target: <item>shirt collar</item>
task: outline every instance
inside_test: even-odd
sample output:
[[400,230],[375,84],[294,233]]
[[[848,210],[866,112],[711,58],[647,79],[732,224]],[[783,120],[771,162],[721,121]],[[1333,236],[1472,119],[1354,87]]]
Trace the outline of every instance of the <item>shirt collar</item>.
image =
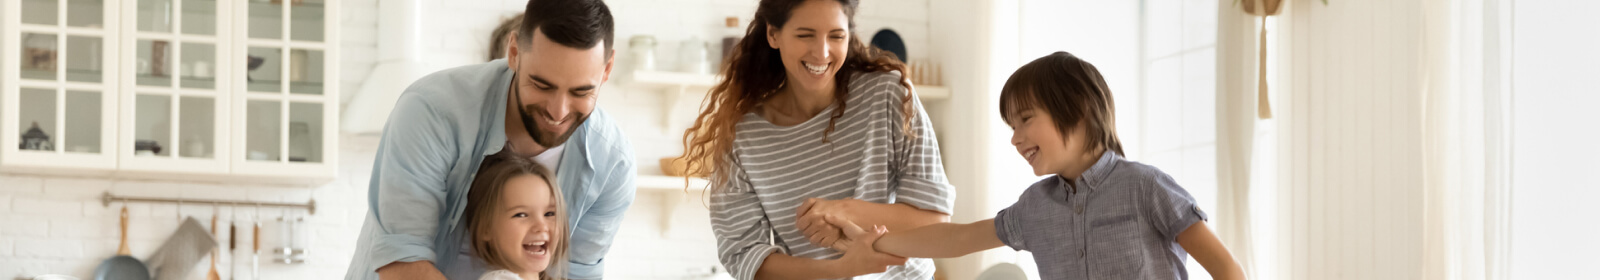
[[[1109,150],[1104,152],[1092,166],[1083,172],[1075,183],[1079,186],[1085,186],[1092,191],[1097,190],[1097,186],[1102,183],[1115,167],[1116,163],[1121,156],[1115,152]],[[1066,178],[1061,178],[1062,187],[1066,188]]]

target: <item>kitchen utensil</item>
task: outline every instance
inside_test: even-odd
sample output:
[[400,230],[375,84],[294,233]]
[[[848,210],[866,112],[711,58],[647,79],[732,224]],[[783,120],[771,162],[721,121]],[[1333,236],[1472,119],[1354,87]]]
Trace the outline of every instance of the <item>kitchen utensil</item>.
[[257,205],[255,216],[253,218],[254,224],[254,228],[252,236],[253,240],[252,263],[252,280],[259,280],[259,264],[260,242],[260,222],[259,205]]
[[130,256],[131,255],[127,240],[128,216],[129,216],[125,201],[120,216],[120,242],[117,255],[104,261],[97,267],[94,275],[94,279],[99,280],[146,280],[150,279],[150,274],[148,269],[144,263]]
[[237,207],[233,207],[230,212],[229,243],[229,266],[230,280],[236,279],[237,269],[236,263],[238,262],[233,259],[236,257],[237,237],[237,228],[236,224],[237,220]]
[[[213,248],[211,254],[210,269],[207,274],[207,280],[221,280],[218,271],[217,273],[216,264],[218,252],[219,249]],[[218,215],[217,214],[214,206],[213,217],[211,223],[211,233],[213,237],[217,235],[218,224],[217,219]]]
[[183,279],[208,252],[216,247],[216,241],[197,220],[191,217],[185,219],[176,231],[163,244],[159,249],[148,258],[150,266],[155,274],[155,279],[165,280],[170,279]]

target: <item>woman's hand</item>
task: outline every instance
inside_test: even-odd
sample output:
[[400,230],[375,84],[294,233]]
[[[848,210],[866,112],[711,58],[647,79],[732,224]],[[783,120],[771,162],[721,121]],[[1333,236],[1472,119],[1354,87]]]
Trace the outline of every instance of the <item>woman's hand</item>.
[[797,208],[796,219],[796,228],[802,232],[810,242],[816,245],[842,251],[837,242],[844,237],[841,229],[826,222],[824,217],[831,216],[853,221],[852,209],[855,204],[865,202],[860,200],[851,198],[835,200],[829,200],[818,198],[809,198]]
[[902,257],[882,253],[875,250],[872,245],[888,231],[887,227],[880,225],[874,225],[870,231],[863,229],[848,221],[836,216],[823,216],[823,223],[831,223],[838,226],[847,238],[836,243],[837,246],[845,255],[833,262],[834,268],[849,275],[861,275],[885,272],[889,266],[904,265],[907,259]]

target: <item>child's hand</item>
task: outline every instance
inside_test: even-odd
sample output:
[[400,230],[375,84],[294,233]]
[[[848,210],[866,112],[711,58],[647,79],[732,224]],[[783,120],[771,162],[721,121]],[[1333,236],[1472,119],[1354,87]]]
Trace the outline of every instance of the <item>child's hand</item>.
[[846,217],[850,203],[860,201],[853,199],[829,200],[817,198],[810,198],[797,208],[796,219],[796,228],[802,232],[810,242],[816,245],[841,250],[837,245],[840,240],[844,238],[843,233],[836,225],[831,225],[824,220],[824,216],[833,216]]
[[879,225],[874,225],[871,231],[864,230],[850,221],[830,215],[824,217],[827,222],[841,229],[847,239],[838,241],[835,247],[846,254],[837,261],[838,269],[851,275],[861,275],[886,272],[888,266],[905,265],[907,258],[877,252],[872,245],[888,231],[886,227]]

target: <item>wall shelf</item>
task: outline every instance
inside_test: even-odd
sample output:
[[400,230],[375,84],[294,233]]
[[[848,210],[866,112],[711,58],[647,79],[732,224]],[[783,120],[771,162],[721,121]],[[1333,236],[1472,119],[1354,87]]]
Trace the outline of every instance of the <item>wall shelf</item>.
[[[721,78],[713,74],[704,74],[681,72],[657,71],[636,71],[629,72],[626,86],[658,92],[663,95],[662,110],[663,114],[662,125],[673,131],[681,131],[688,128],[677,128],[672,125],[676,123],[686,123],[687,121],[681,119],[685,114],[681,110],[698,110],[699,105],[697,101],[702,100],[704,96]],[[694,101],[693,104],[687,105],[679,104],[685,101]]]
[[685,190],[684,177],[643,174],[638,174],[635,180],[636,187],[642,191],[649,191],[654,195],[660,196],[661,202],[661,208],[659,212],[660,232],[665,237],[671,229],[673,224],[672,220],[678,209],[684,205],[691,198],[695,198],[698,202],[698,198],[702,197],[707,186],[708,180],[701,178],[689,178],[689,188]]
[[951,93],[950,88],[942,86],[929,86],[915,85],[916,94],[921,101],[949,100]]

